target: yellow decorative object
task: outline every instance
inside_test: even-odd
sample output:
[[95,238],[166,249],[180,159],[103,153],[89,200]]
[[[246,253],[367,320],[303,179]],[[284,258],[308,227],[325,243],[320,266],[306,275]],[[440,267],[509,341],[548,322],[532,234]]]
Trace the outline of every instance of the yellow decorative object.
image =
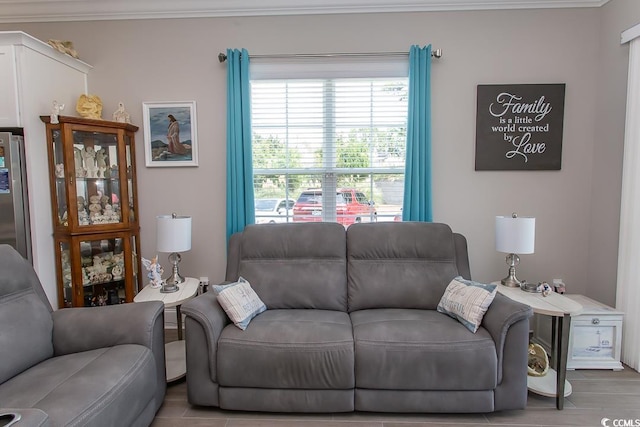
[[65,41],[52,39],[49,39],[47,43],[55,49],[62,53],[72,56],[74,58],[79,58],[78,52],[74,49],[73,42],[69,41]]
[[79,97],[76,107],[76,111],[80,114],[81,117],[92,119],[101,119],[103,105],[101,99],[96,95],[84,95],[84,94]]
[[549,367],[549,361],[548,356],[546,352],[543,347],[538,344],[534,343],[530,343],[528,350],[528,376],[534,376],[541,377],[546,375],[548,371]]

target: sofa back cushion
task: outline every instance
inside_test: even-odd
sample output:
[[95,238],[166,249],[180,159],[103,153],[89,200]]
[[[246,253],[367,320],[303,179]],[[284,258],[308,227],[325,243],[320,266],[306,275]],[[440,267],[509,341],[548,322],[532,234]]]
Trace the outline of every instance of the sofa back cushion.
[[252,287],[269,309],[294,308],[310,308],[347,311],[346,244],[346,235],[344,227],[336,223],[297,223],[295,224],[272,224],[248,225],[239,237],[234,237],[230,243],[228,263],[234,267],[228,267],[227,280],[235,281],[241,276],[250,282]]
[[53,330],[52,311],[38,278],[31,265],[23,258],[10,245],[0,245],[0,362],[0,384],[40,362],[53,356],[53,345],[52,336]]
[[[349,311],[374,308],[402,308],[431,309],[435,310],[449,282],[459,274],[468,275],[468,262],[465,239],[460,237],[455,239],[450,227],[444,224],[416,222],[356,224],[350,226],[347,231],[348,283],[348,303]],[[466,266],[466,271],[459,272],[458,265]],[[459,241],[457,249],[455,241]]]

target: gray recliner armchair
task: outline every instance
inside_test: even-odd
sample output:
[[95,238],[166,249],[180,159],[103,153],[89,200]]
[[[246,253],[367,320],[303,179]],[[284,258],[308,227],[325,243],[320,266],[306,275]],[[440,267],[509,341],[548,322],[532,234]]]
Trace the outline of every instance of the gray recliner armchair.
[[0,245],[0,413],[19,413],[22,418],[15,426],[149,426],[163,401],[166,389],[164,342],[164,308],[161,302],[127,304],[90,308],[70,308],[53,311],[33,268],[9,245]]

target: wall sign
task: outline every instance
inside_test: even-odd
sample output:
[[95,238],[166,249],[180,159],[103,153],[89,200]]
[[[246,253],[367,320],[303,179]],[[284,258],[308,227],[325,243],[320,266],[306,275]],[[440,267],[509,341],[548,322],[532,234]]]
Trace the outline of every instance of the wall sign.
[[561,170],[565,84],[521,84],[517,85],[477,85],[476,152],[475,170]]

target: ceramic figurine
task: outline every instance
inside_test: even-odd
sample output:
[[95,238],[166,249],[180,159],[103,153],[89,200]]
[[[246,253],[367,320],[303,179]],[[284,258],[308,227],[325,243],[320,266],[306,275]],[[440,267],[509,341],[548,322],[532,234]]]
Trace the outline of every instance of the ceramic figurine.
[[116,266],[113,266],[111,271],[114,280],[120,280],[122,277],[123,272],[122,269],[123,268],[118,265],[114,265]]
[[157,261],[157,255],[150,260],[142,258],[142,262],[144,266],[148,272],[148,276],[147,276],[150,280],[149,285],[150,283],[151,288],[161,288],[163,284],[162,275],[164,272],[163,268]]
[[76,110],[80,115],[80,116],[85,118],[102,120],[101,119],[103,105],[101,99],[96,95],[86,95],[82,94],[77,101]]
[[131,123],[130,120],[130,115],[125,109],[123,102],[119,102],[118,105],[118,109],[112,114],[113,121],[124,123]]
[[106,149],[102,148],[98,150],[97,149],[96,154],[97,176],[99,178],[106,178],[105,172],[107,168],[107,154]]
[[82,149],[81,152],[84,163],[87,178],[98,178],[97,174],[96,153],[94,147],[89,146]]
[[64,178],[64,165],[63,163],[59,163],[55,165],[55,176],[58,178]]
[[61,111],[65,109],[65,104],[61,103],[59,103],[55,100],[54,99],[50,117],[50,123],[53,124],[58,124],[59,122],[58,117]]
[[76,177],[83,177],[87,174],[83,167],[82,154],[82,150],[78,148],[74,148],[74,161]]

